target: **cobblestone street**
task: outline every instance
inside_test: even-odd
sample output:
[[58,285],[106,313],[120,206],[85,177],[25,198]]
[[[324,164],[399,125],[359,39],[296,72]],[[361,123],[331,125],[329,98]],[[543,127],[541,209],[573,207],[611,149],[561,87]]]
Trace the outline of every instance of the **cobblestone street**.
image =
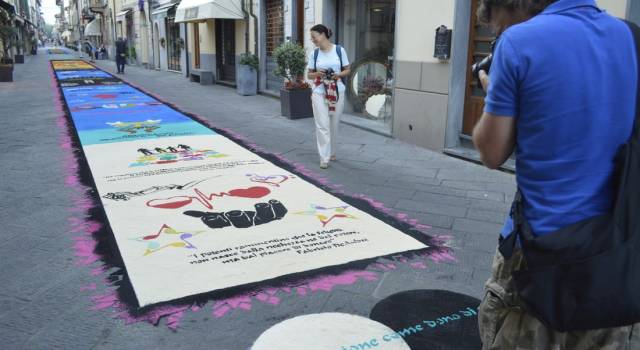
[[[183,75],[128,66],[125,74],[117,77],[156,96],[186,112],[198,115],[218,128],[231,130],[261,148],[307,168],[352,195],[362,195],[381,203],[401,218],[408,217],[431,227],[426,232],[433,236],[447,236],[455,261],[430,262],[423,268],[402,264],[376,271],[374,277],[336,286],[328,290],[314,290],[305,295],[278,293],[278,304],[253,301],[248,308],[235,308],[218,317],[210,311],[215,303],[211,300],[197,312],[186,312],[175,331],[166,325],[171,321],[164,317],[156,327],[146,322],[125,323],[109,308],[98,310],[92,295],[109,287],[98,281],[106,275],[95,276],[95,265],[84,265],[74,246],[77,242],[71,218],[78,216],[73,189],[69,187],[68,166],[61,140],[67,131],[60,127],[55,83],[50,72],[50,59],[77,59],[76,54],[52,55],[42,48],[37,56],[27,56],[25,64],[16,66],[13,84],[0,84],[1,145],[0,220],[3,226],[0,242],[0,348],[8,349],[248,349],[260,335],[275,324],[299,315],[326,312],[340,312],[367,317],[377,303],[399,292],[415,290],[445,290],[481,299],[484,281],[488,278],[498,235],[516,188],[513,174],[489,170],[477,164],[448,156],[344,124],[340,126],[337,159],[326,171],[319,168],[313,119],[290,120],[280,116],[280,101],[268,96],[239,96],[234,89],[218,85],[204,86],[190,82]],[[115,75],[115,62],[98,60],[98,68]]]

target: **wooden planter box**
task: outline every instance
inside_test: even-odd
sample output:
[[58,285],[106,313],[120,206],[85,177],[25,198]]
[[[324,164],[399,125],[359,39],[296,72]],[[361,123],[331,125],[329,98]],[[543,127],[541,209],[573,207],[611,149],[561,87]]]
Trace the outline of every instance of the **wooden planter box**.
[[13,82],[13,65],[11,64],[0,64],[0,82]]
[[290,119],[297,119],[313,117],[313,112],[311,98],[312,89],[303,89],[291,90],[281,89],[280,93],[281,107],[282,115]]

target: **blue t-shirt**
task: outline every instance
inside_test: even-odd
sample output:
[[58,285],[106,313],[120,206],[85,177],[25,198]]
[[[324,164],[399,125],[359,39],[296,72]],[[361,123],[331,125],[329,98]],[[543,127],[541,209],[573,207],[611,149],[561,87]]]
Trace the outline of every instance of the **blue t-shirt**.
[[[485,111],[494,115],[516,117],[516,180],[524,198],[524,213],[536,235],[543,235],[584,219],[610,211],[612,207],[614,158],[620,146],[630,138],[635,114],[638,70],[633,35],[625,23],[598,9],[593,0],[559,0],[549,6],[540,14],[525,22],[508,28],[501,36],[497,44],[490,73],[490,85],[486,99]],[[504,225],[503,236],[513,231],[510,217]]]

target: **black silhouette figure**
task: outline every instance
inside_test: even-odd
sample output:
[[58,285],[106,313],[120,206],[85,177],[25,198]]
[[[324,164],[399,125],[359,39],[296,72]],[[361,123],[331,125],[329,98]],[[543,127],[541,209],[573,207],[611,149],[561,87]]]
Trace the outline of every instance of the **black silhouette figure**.
[[143,148],[138,149],[137,151],[142,153],[142,154],[146,156],[147,155],[151,155],[153,154],[150,150]]
[[185,151],[187,151],[191,150],[191,147],[187,146],[188,145],[179,144],[177,147]]
[[167,147],[166,149],[172,153],[178,153],[179,151],[175,148],[171,146]]
[[216,212],[185,211],[184,214],[190,216],[200,218],[205,225],[214,229],[227,227],[232,225],[237,228],[245,228],[265,224],[275,220],[280,220],[286,215],[287,209],[280,201],[272,199],[267,203],[258,203],[254,205],[256,211],[246,211],[236,210],[225,212]]
[[156,147],[155,150],[158,153],[168,153],[165,150],[159,147]]

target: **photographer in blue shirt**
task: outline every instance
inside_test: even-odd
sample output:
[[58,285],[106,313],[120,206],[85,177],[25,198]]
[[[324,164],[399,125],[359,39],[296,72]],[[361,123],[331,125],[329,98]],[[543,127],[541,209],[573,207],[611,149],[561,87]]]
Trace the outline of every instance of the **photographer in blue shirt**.
[[[638,77],[636,53],[632,33],[627,25],[598,8],[594,0],[481,0],[477,15],[481,21],[491,24],[499,35],[489,72],[480,71],[480,80],[487,93],[484,112],[473,132],[473,140],[485,166],[496,169],[516,151],[516,179],[524,201],[524,214],[535,235],[544,235],[584,219],[608,212],[612,209],[614,158],[619,148],[631,135],[635,113]],[[485,297],[480,307],[479,322],[484,349],[615,349],[640,348],[640,325],[587,331],[562,333],[553,331],[523,309],[513,285],[512,274],[522,263],[522,255],[519,251],[507,262],[498,251],[494,259],[492,277],[487,281]],[[512,231],[513,223],[509,217],[501,235],[506,236]]]

